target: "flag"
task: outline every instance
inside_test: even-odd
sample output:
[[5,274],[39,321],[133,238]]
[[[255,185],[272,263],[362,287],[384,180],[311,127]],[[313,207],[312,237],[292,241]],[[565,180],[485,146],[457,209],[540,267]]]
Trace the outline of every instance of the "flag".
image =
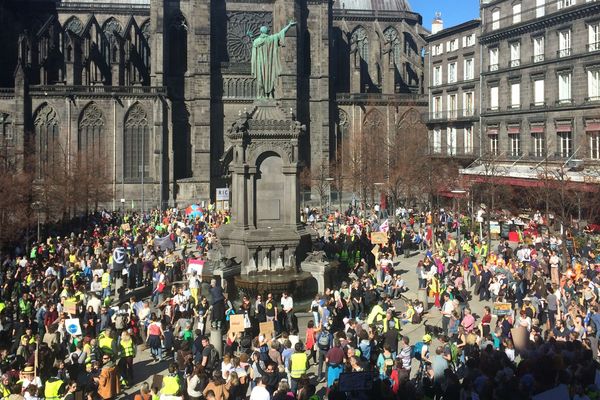
[[380,232],[385,232],[386,234],[389,230],[389,222],[387,218],[380,226],[379,229]]
[[127,254],[125,248],[121,247],[117,247],[113,252],[113,271],[117,271],[115,272],[122,271],[125,267],[127,258]]

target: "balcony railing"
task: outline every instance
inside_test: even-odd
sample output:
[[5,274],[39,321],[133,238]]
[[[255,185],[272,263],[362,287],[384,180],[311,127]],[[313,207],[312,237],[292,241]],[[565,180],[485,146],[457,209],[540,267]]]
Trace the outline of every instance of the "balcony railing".
[[496,71],[499,69],[499,65],[497,64],[491,64],[488,66],[488,70],[491,71],[489,72]]
[[69,95],[74,94],[115,94],[138,95],[156,95],[160,94],[165,95],[167,92],[167,88],[163,86],[116,86],[94,85],[90,86],[76,85],[35,85],[30,87],[30,92],[38,94],[44,94],[48,95],[65,94]]
[[446,157],[469,158],[476,158],[479,153],[479,148],[476,146],[442,146],[441,144],[436,146],[430,144],[428,151],[429,155],[433,157]]
[[594,42],[596,43],[591,43],[587,45],[587,48],[588,52],[600,51],[600,42]]
[[531,159],[542,159],[546,157],[546,151],[544,150],[540,150],[542,151],[531,151],[528,153],[528,157]]
[[573,104],[573,102],[572,98],[564,98],[556,101],[556,105],[561,106],[565,105],[569,105]]
[[462,119],[467,119],[472,118],[477,116],[477,111],[472,109],[464,109],[460,110],[450,110],[431,112],[429,115],[429,121],[440,121],[449,120],[447,121]]
[[570,56],[572,52],[572,49],[570,48],[565,48],[557,51],[557,56],[558,58],[562,58]]
[[546,107],[546,103],[544,102],[533,102],[535,103],[531,103],[530,106],[531,109],[541,108],[545,108]]
[[600,96],[590,96],[585,98],[585,102],[596,102],[600,101]]
[[509,63],[509,67],[513,68],[515,67],[519,67],[520,65],[520,59],[516,60],[510,60]]
[[543,62],[545,59],[545,55],[543,54],[539,54],[532,56],[532,62],[535,63]]

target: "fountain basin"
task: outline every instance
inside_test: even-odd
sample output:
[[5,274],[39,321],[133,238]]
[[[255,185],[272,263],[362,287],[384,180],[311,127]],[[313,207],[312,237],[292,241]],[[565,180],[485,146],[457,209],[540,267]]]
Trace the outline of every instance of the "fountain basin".
[[298,272],[293,269],[281,269],[249,273],[235,276],[234,280],[236,288],[243,294],[253,298],[257,295],[263,295],[269,292],[273,294],[275,298],[279,298],[283,292],[289,293],[293,298],[302,299],[310,298],[317,292],[316,282],[309,272],[302,271]]

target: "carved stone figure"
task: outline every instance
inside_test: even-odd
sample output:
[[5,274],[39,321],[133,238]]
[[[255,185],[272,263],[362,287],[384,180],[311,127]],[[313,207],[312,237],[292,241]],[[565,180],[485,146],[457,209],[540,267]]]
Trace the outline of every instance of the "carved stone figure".
[[274,92],[276,81],[281,71],[281,66],[279,58],[279,47],[284,45],[285,34],[291,26],[296,25],[296,22],[292,21],[279,32],[270,36],[268,27],[264,26],[260,27],[260,35],[253,41],[251,63],[252,76],[256,78],[257,90],[257,98],[263,98],[274,97]]

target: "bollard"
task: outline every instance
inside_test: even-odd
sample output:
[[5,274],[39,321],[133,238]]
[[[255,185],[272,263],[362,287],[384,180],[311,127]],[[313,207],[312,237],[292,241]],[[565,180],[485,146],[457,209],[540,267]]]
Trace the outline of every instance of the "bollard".
[[223,343],[222,334],[220,329],[212,328],[211,326],[210,332],[210,336],[209,340],[210,344],[214,346],[218,353],[221,358],[223,355]]
[[428,311],[429,310],[428,297],[427,293],[427,289],[423,288],[419,289],[418,290],[417,297],[418,301],[422,302],[424,310],[424,312]]

